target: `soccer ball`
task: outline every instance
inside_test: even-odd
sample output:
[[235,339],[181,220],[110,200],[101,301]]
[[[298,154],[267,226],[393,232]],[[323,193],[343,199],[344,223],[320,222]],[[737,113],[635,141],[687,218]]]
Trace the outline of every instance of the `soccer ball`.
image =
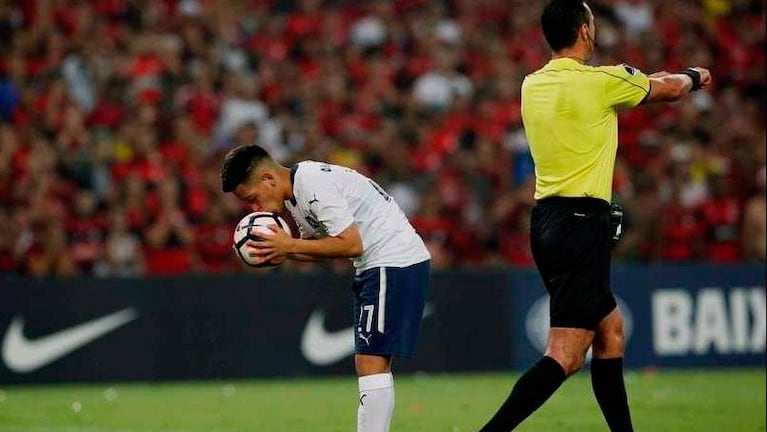
[[233,247],[235,252],[241,261],[250,266],[255,267],[265,267],[279,265],[270,263],[260,264],[254,264],[255,258],[248,255],[245,245],[248,240],[261,240],[260,235],[269,236],[272,232],[267,225],[276,225],[285,231],[289,235],[293,236],[291,229],[287,222],[279,214],[268,212],[254,212],[247,215],[241,219],[234,230],[233,239]]

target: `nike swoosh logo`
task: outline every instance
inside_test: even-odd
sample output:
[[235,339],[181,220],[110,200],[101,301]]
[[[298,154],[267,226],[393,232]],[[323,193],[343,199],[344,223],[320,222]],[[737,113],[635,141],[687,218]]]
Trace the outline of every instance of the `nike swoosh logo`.
[[127,308],[100,318],[33,340],[28,339],[23,335],[24,319],[18,316],[13,319],[5,335],[2,346],[2,358],[8,368],[16,373],[28,373],[45,366],[135,319],[139,314],[132,308]]
[[[327,366],[335,363],[353,354],[355,349],[354,344],[354,332],[352,327],[333,332],[328,332],[324,327],[325,313],[321,310],[315,310],[310,316],[305,326],[301,341],[301,351],[305,359],[315,366]],[[426,304],[423,313],[423,319],[433,314],[435,308],[430,304]]]

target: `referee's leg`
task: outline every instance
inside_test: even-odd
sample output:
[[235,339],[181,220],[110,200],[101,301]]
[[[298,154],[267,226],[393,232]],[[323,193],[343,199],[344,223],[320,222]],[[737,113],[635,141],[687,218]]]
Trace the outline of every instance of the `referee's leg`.
[[587,329],[575,328],[553,327],[549,332],[547,347],[545,354],[538,362],[525,372],[515,384],[509,396],[488,423],[479,432],[507,432],[512,430],[542,405],[561,385],[568,377],[580,369],[583,365],[586,351],[592,342],[595,332]]
[[593,391],[607,423],[612,432],[629,432],[633,431],[627,396],[623,376],[623,358],[625,345],[623,327],[623,320],[621,310],[617,307],[601,321],[596,331],[592,346],[591,377]]

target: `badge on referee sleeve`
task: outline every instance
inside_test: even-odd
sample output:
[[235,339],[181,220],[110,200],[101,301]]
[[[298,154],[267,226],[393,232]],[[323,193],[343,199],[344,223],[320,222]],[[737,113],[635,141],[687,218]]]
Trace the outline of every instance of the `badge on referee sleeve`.
[[638,72],[639,71],[635,68],[629,65],[624,63],[623,66],[627,73],[632,76],[636,75]]
[[601,66],[596,69],[602,73],[604,89],[605,103],[609,106],[627,108],[631,108],[637,105],[646,97],[650,90],[649,77],[638,69],[626,64],[621,64],[612,66]]

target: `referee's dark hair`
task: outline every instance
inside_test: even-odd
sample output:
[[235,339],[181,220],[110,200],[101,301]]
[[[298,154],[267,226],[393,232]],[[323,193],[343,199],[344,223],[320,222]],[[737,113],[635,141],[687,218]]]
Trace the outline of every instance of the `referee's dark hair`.
[[239,146],[231,150],[225,157],[220,173],[222,191],[226,193],[234,191],[237,186],[247,181],[250,175],[258,164],[264,160],[271,160],[269,154],[262,148],[256,145]]
[[589,21],[589,16],[587,8],[582,0],[552,0],[544,7],[541,17],[541,26],[546,40],[551,49],[556,52],[575,44],[580,27],[584,24],[588,25]]

